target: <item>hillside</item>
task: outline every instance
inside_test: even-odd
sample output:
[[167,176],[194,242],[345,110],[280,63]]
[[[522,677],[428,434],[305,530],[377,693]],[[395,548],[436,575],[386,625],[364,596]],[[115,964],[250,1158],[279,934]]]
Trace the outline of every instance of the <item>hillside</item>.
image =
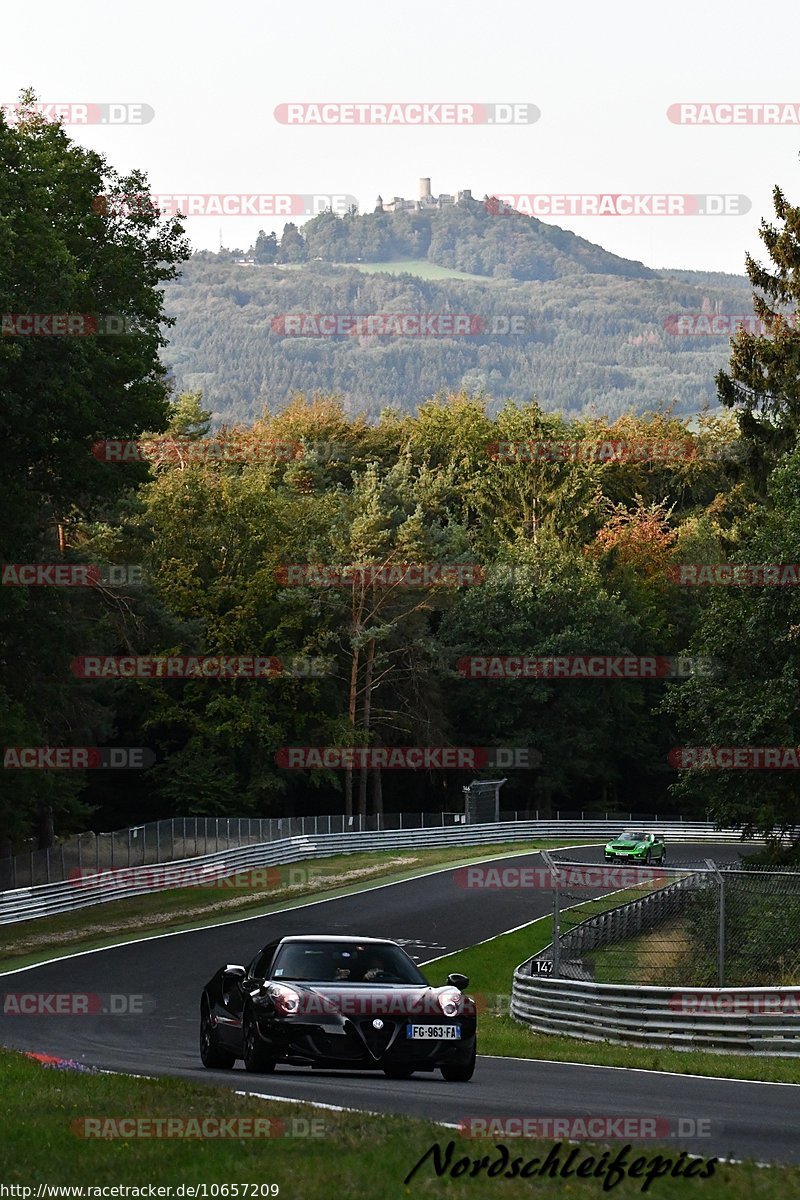
[[[672,403],[677,413],[690,414],[716,402],[713,376],[729,357],[728,336],[678,336],[668,319],[675,314],[751,313],[750,285],[744,277],[689,271],[657,271],[611,254],[569,232],[526,217],[496,217],[456,207],[432,214],[403,213],[316,217],[300,230],[288,225],[279,244],[256,243],[253,263],[236,263],[242,251],[197,254],[166,289],[166,311],[177,319],[165,357],[181,390],[201,388],[217,420],[229,423],[258,416],[265,404],[278,409],[294,393],[333,392],[342,396],[348,408],[375,416],[390,404],[409,411],[438,391],[456,390],[524,401],[536,396],[544,408],[575,416],[648,411]],[[469,314],[467,334],[427,336],[361,336],[363,330],[348,328],[348,316],[386,314]],[[319,320],[284,321],[283,313],[345,319],[333,336],[319,336]]]

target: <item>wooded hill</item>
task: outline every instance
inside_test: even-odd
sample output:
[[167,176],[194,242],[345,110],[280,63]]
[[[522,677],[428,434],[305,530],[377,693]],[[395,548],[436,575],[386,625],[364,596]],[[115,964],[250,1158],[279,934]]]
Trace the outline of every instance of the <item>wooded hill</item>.
[[[611,254],[572,233],[527,217],[494,217],[475,203],[435,212],[336,216],[324,213],[301,228],[288,224],[280,241],[261,235],[251,250],[197,253],[165,291],[165,310],[177,319],[164,357],[179,389],[201,389],[217,420],[229,423],[256,418],[267,403],[274,409],[297,393],[340,395],[347,410],[376,418],[387,405],[410,411],[437,392],[460,391],[484,397],[494,412],[508,399],[523,403],[535,398],[545,410],[576,417],[650,411],[668,405],[689,416],[717,403],[712,379],[729,354],[728,333],[682,332],[674,317],[706,313],[753,314],[746,277],[687,271],[661,272]],[[467,336],[363,336],[351,329],[325,336],[287,333],[283,314],[310,314],[341,318],[383,314],[469,314],[475,319]],[[451,271],[468,277],[440,277]]]

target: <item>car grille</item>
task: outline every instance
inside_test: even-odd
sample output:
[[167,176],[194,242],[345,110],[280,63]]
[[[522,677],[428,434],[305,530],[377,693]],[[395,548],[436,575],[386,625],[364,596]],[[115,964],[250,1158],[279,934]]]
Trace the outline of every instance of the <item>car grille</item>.
[[397,1025],[396,1021],[384,1019],[383,1029],[374,1029],[371,1018],[365,1018],[355,1023],[369,1051],[376,1059],[382,1057],[393,1038]]

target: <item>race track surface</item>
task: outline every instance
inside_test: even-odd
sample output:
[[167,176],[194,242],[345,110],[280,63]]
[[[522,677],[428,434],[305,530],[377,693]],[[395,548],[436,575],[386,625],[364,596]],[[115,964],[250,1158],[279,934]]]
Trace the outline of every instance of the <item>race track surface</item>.
[[[666,1118],[673,1122],[710,1121],[710,1136],[676,1138],[676,1147],[701,1155],[800,1163],[800,1086],[752,1083],[538,1061],[480,1057],[473,1081],[467,1084],[446,1083],[439,1075],[416,1075],[408,1081],[391,1081],[379,1074],[317,1071],[281,1066],[271,1076],[248,1075],[239,1064],[233,1072],[209,1072],[202,1067],[198,1054],[198,1006],[203,986],[221,963],[248,963],[260,947],[273,937],[296,933],[338,933],[392,938],[423,963],[519,926],[552,911],[552,893],[527,890],[469,891],[456,883],[453,869],[265,916],[179,934],[163,935],[4,974],[3,993],[144,994],[153,1009],[145,1015],[33,1016],[0,1015],[0,1045],[58,1055],[103,1068],[152,1075],[168,1075],[273,1096],[432,1119],[455,1124],[472,1116],[512,1117],[625,1116]],[[670,844],[670,865],[702,865],[707,856],[724,863],[738,860],[738,848],[728,845]],[[493,866],[541,866],[538,853],[491,860]],[[601,861],[599,847],[560,851],[559,857],[590,862]],[[472,979],[470,991],[481,992],[480,980]]]

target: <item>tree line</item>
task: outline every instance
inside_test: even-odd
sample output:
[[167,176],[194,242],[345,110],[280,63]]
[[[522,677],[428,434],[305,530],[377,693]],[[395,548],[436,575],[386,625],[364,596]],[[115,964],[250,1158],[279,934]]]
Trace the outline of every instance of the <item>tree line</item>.
[[[0,122],[0,187],[3,312],[116,312],[129,318],[132,332],[92,338],[0,339],[2,564],[136,564],[143,582],[127,587],[106,571],[85,588],[1,586],[0,730],[4,747],[140,746],[152,752],[153,766],[137,771],[3,769],[0,817],[6,850],[89,826],[102,828],[176,815],[261,815],[459,808],[472,770],[286,769],[290,747],[510,747],[536,750],[534,766],[509,768],[503,804],[514,808],[680,811],[770,832],[798,824],[797,771],[675,770],[676,746],[791,746],[800,743],[798,587],[680,585],[680,564],[787,564],[800,560],[799,330],[780,315],[800,300],[800,211],[775,189],[775,222],[761,230],[771,265],[746,260],[765,333],[740,333],[715,386],[727,413],[691,423],[668,409],[644,415],[567,417],[528,401],[493,406],[463,391],[441,392],[408,414],[390,407],[368,420],[329,395],[299,396],[248,421],[215,429],[200,390],[174,394],[164,366],[164,292],[189,254],[180,223],[147,213],[97,212],[96,195],[147,190],[143,176],[117,177],[106,162],[32,114],[11,128]],[[84,657],[260,657],[323,668],[262,678],[84,678],[74,664]],[[586,656],[711,664],[711,668],[638,679],[544,677],[494,680],[469,677],[464,662],[523,657],[552,662]],[[408,564],[443,564],[474,575],[471,585],[397,586]],[[149,446],[141,461],[108,461],[100,446],[110,439]],[[289,566],[342,571],[340,586],[321,587]],[[369,576],[345,567],[382,568]]]

